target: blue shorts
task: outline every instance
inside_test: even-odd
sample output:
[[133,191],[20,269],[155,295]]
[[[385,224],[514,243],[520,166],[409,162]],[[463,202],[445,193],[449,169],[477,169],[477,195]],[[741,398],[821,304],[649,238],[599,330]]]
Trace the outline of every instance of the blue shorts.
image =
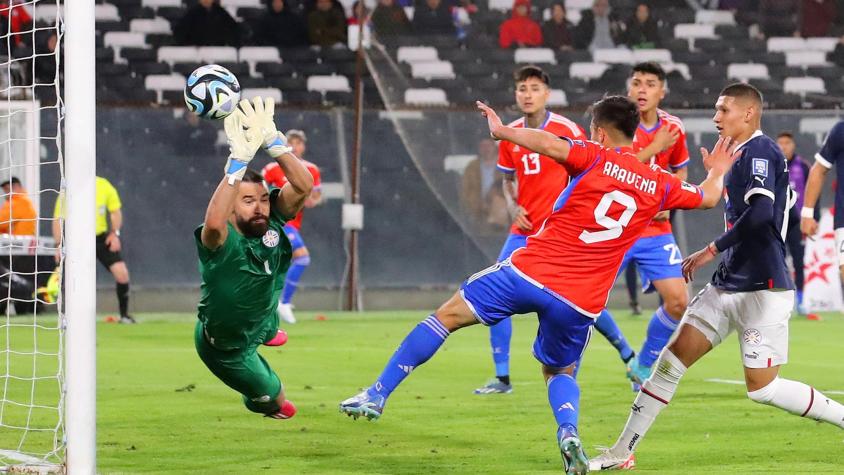
[[594,320],[578,312],[559,297],[529,281],[511,266],[508,259],[490,267],[472,276],[462,284],[460,293],[479,321],[485,325],[490,326],[515,314],[538,313],[539,325],[533,348],[534,357],[547,366],[563,368],[579,361],[589,341]]
[[304,241],[303,241],[298,229],[289,225],[285,225],[283,228],[286,235],[291,244],[292,250],[295,251],[302,248],[306,248]]
[[683,258],[672,233],[663,235],[641,238],[631,247],[625,255],[619,270],[620,275],[631,261],[635,262],[641,279],[644,293],[651,292],[655,289],[652,284],[654,281],[672,278],[683,278],[681,265]]
[[513,251],[526,246],[527,236],[518,234],[509,234],[502,248],[499,256],[497,260],[499,262],[503,261],[508,258],[509,258]]

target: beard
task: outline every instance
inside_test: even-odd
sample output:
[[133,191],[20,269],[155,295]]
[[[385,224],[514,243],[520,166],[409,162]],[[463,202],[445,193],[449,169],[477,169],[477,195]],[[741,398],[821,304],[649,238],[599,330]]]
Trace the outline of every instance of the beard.
[[261,237],[268,231],[268,219],[266,216],[260,215],[258,216],[254,216],[249,219],[243,219],[240,217],[236,217],[237,226],[246,237],[254,238]]

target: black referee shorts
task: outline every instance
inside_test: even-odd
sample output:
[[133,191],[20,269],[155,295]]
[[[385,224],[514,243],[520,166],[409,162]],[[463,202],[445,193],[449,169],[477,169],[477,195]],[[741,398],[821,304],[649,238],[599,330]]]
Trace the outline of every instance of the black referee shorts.
[[96,255],[97,259],[102,265],[108,269],[114,264],[123,261],[123,259],[119,251],[117,252],[112,252],[105,243],[108,232],[96,236]]

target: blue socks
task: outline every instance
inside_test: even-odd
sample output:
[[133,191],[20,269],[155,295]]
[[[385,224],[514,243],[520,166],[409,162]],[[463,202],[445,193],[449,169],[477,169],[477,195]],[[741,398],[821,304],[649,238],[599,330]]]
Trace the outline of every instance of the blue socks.
[[622,360],[626,363],[633,357],[635,353],[628,343],[621,331],[618,327],[608,310],[605,308],[595,322],[595,326],[602,335],[617,349]]
[[509,376],[509,366],[510,344],[512,333],[512,322],[510,318],[507,318],[490,327],[490,344],[491,344],[493,360],[495,364],[496,376],[500,378]]
[[577,422],[578,422],[580,390],[574,378],[566,374],[562,374],[551,377],[547,383],[549,403],[558,426],[558,441],[561,437],[563,432],[567,431],[576,433]]
[[396,387],[417,367],[426,362],[440,347],[448,336],[450,332],[432,314],[416,326],[407,336],[393,355],[376,382],[368,391],[372,394],[378,394],[387,398]]
[[646,339],[639,354],[639,364],[647,367],[651,367],[658,357],[662,350],[667,344],[677,327],[679,322],[672,319],[664,310],[662,306],[655,311],[649,324],[647,331]]
[[300,278],[310,263],[310,256],[308,255],[297,257],[292,259],[291,264],[286,275],[286,278],[283,290],[281,303],[286,304],[290,303],[297,289]]

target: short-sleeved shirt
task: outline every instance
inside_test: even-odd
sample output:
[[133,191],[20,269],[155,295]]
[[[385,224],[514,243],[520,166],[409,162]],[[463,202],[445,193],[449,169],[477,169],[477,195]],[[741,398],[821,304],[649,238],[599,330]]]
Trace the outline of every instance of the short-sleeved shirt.
[[[280,188],[284,186],[288,181],[284,173],[279,164],[275,162],[272,162],[263,168],[262,173],[264,179],[268,185],[274,186]],[[313,190],[318,191],[321,189],[321,174],[319,168],[314,164],[305,160],[301,160],[313,177]],[[291,220],[287,224],[299,230],[301,227],[304,209],[303,209]]]
[[757,130],[750,139],[739,146],[741,154],[725,177],[726,202],[725,207],[725,221],[727,229],[732,228],[749,207],[752,199],[769,199],[773,201],[773,220],[750,239],[746,239],[723,251],[721,260],[712,279],[712,284],[717,288],[728,291],[743,292],[772,289],[794,289],[793,283],[785,259],[785,237],[787,232],[789,211],[796,198],[789,185],[786,159],[775,141]]
[[[194,231],[195,242],[198,254],[201,279],[198,318],[203,322],[207,336],[214,347],[222,350],[245,348],[265,336],[268,328],[278,325],[276,309],[292,254],[291,246],[283,231],[285,223],[283,216],[271,205],[268,230],[262,237],[248,238],[240,233],[229,222],[227,239],[217,250],[210,250],[201,243],[202,225]],[[279,189],[272,189],[270,199],[273,204],[279,194]]]
[[[498,169],[505,174],[515,175],[518,185],[517,204],[525,209],[533,226],[530,230],[526,231],[513,224],[511,228],[511,234],[526,235],[535,234],[550,214],[555,200],[568,182],[568,173],[559,163],[549,157],[530,151],[508,141],[500,141]],[[549,111],[543,124],[539,128],[557,136],[566,137],[577,140],[586,138],[582,129],[575,123],[562,116]],[[525,119],[521,118],[509,124],[510,127],[525,128]]]
[[25,192],[21,193],[12,192],[7,198],[0,209],[0,233],[6,233],[14,235],[19,235],[34,236],[36,233],[37,219],[37,213],[32,202]]
[[[108,217],[109,213],[117,211],[121,209],[122,205],[118,192],[114,187],[107,179],[100,177],[96,177],[95,185],[96,217],[95,228],[97,236],[105,233],[109,230]],[[62,210],[64,197],[62,193],[57,200],[54,209],[54,217],[58,218],[63,217]]]
[[698,208],[702,201],[702,192],[698,187],[684,182],[658,167],[641,163],[630,148],[610,149],[593,142],[583,141],[571,141],[572,146],[564,166],[572,177],[571,182],[556,199],[552,213],[538,234],[528,237],[526,247],[515,251],[511,258],[513,266],[520,272],[588,316],[597,317],[606,304],[609,293],[626,252],[639,238],[654,216],[662,210]]
[[[689,153],[687,145],[685,129],[680,119],[658,108],[657,113],[658,121],[652,129],[647,129],[640,123],[636,131],[633,144],[634,151],[638,152],[645,148],[652,143],[656,134],[662,129],[677,130],[679,134],[678,138],[672,147],[651,157],[645,163],[658,166],[665,170],[674,172],[689,165]],[[669,220],[652,221],[641,237],[649,237],[672,233],[672,228]]]
[[836,180],[839,185],[835,191],[834,206],[835,210],[834,221],[834,229],[844,228],[844,120],[835,124],[827,136],[825,141],[821,149],[815,156],[815,161],[829,170],[836,164]]

